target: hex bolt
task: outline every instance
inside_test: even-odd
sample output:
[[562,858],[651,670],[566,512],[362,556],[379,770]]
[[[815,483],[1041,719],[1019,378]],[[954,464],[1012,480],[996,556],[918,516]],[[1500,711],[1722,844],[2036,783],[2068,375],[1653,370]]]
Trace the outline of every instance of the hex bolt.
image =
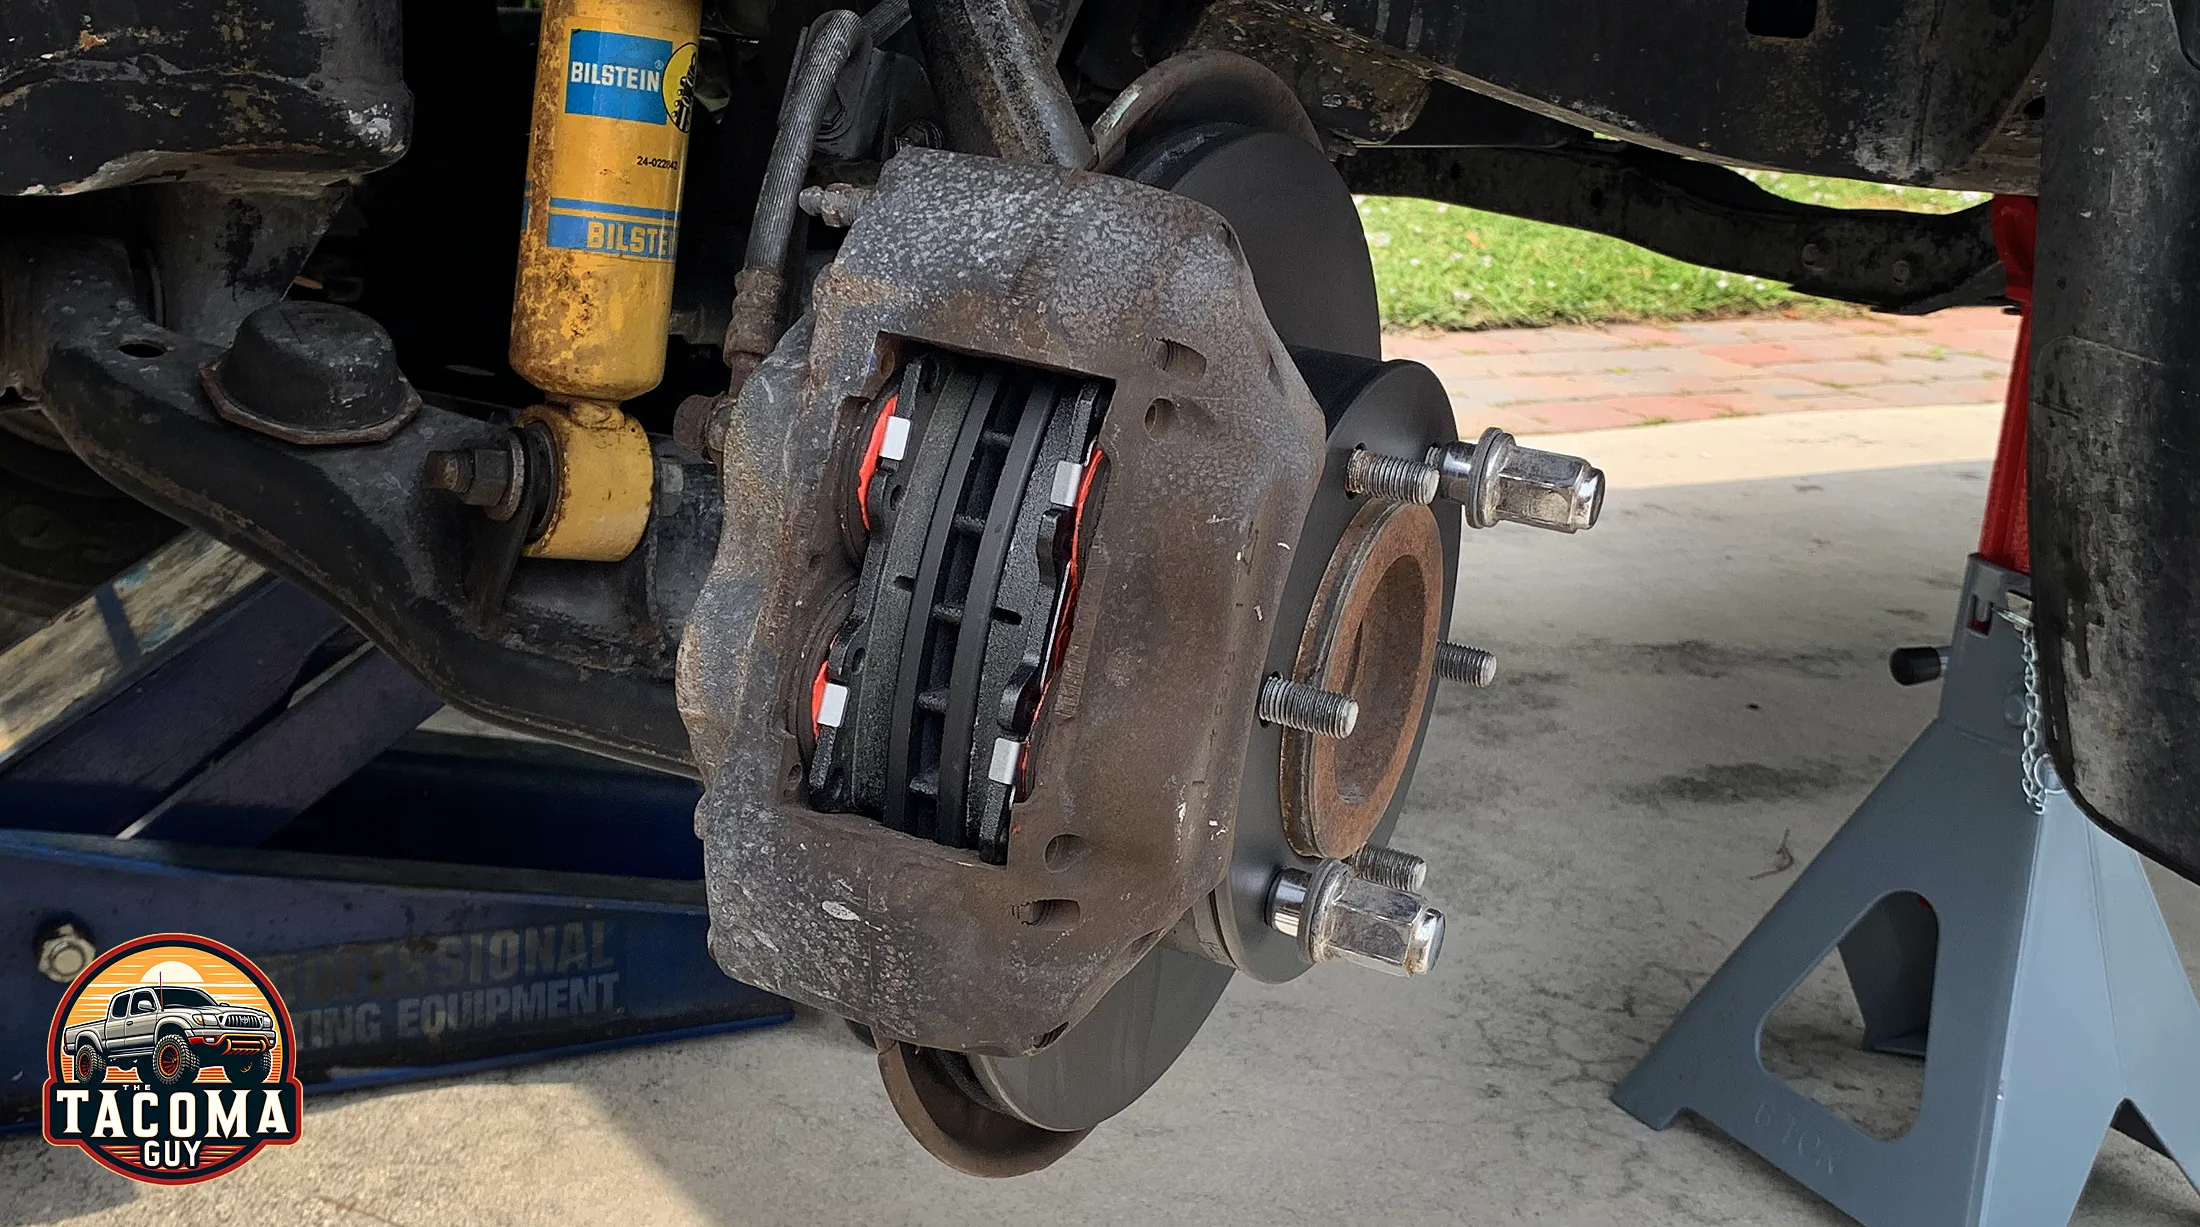
[[474,479],[471,451],[438,451],[430,453],[426,460],[424,476],[427,485],[432,488],[462,495],[471,489]]
[[1263,722],[1333,738],[1348,738],[1356,726],[1359,711],[1358,702],[1347,696],[1273,675],[1263,682],[1258,701],[1258,715]]
[[895,140],[898,147],[939,148],[945,142],[945,134],[939,125],[927,120],[919,120],[904,127],[896,135]]
[[684,399],[676,409],[672,433],[676,442],[692,451],[717,461],[721,458],[724,432],[731,418],[736,399],[732,392],[714,396],[692,395]]
[[52,981],[63,984],[71,983],[96,957],[98,951],[86,932],[73,923],[64,922],[48,927],[38,935],[36,967],[40,974]]
[[1441,474],[1437,468],[1423,462],[1356,449],[1346,461],[1345,486],[1348,493],[1368,496],[1393,502],[1429,505],[1438,494]]
[[1399,976],[1418,976],[1432,969],[1439,955],[1445,927],[1444,916],[1416,894],[1361,877],[1345,861],[1323,860],[1311,871],[1287,867],[1276,875],[1267,904],[1267,920],[1279,933],[1297,940],[1302,957],[1311,964],[1341,960]]
[[1581,458],[1520,446],[1508,432],[1493,427],[1485,430],[1476,443],[1456,442],[1428,450],[1427,463],[1441,472],[1440,493],[1463,506],[1467,526],[1479,529],[1508,521],[1570,534],[1594,526],[1600,515],[1604,492],[1604,474]]
[[485,508],[491,519],[506,520],[516,511],[526,475],[525,451],[514,434],[502,446],[431,452],[425,462],[424,481],[431,488],[455,494],[464,504]]
[[1417,855],[1387,846],[1368,844],[1355,853],[1348,862],[1355,874],[1362,879],[1398,890],[1419,894],[1425,885],[1428,869],[1427,861]]
[[1494,683],[1497,672],[1497,660],[1493,653],[1477,647],[1449,642],[1440,642],[1436,648],[1434,662],[1435,673],[1443,680],[1463,683],[1476,687],[1487,687]]

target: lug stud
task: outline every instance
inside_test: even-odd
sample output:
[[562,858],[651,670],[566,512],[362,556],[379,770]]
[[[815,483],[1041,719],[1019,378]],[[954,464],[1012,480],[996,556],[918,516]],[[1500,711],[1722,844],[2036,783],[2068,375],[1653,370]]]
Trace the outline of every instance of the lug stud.
[[1437,468],[1422,462],[1356,449],[1347,460],[1344,483],[1349,494],[1368,496],[1393,502],[1429,505],[1438,494],[1441,474]]
[[1356,726],[1359,710],[1357,702],[1350,697],[1272,675],[1264,681],[1259,695],[1258,714],[1261,721],[1332,738],[1349,737]]
[[1436,647],[1434,663],[1435,673],[1443,680],[1463,683],[1476,687],[1488,687],[1494,682],[1497,671],[1497,659],[1491,652],[1477,647],[1449,642],[1440,642]]
[[1390,847],[1370,844],[1363,847],[1350,858],[1349,863],[1354,873],[1361,878],[1396,890],[1419,893],[1425,885],[1428,869],[1427,861],[1417,855]]

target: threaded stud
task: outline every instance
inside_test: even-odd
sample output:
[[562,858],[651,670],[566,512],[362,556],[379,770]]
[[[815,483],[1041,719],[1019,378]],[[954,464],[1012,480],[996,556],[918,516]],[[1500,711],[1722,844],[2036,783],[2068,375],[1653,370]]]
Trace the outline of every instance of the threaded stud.
[[492,520],[509,520],[518,507],[526,478],[526,454],[514,435],[508,435],[501,445],[430,453],[425,462],[423,475],[426,486],[456,495],[463,504],[484,508]]
[[1357,702],[1350,697],[1272,675],[1264,681],[1259,695],[1258,716],[1264,722],[1332,738],[1347,738],[1355,728],[1359,711]]
[[1425,884],[1428,866],[1422,857],[1394,848],[1370,844],[1363,847],[1349,859],[1349,863],[1357,877],[1397,890],[1418,894]]
[[1437,495],[1441,473],[1437,468],[1415,460],[1389,456],[1360,449],[1353,452],[1346,464],[1345,485],[1348,493],[1373,497],[1393,502],[1429,505]]
[[1436,674],[1443,680],[1460,682],[1477,687],[1487,687],[1494,683],[1497,671],[1497,658],[1489,651],[1467,645],[1441,641],[1436,648],[1434,664]]

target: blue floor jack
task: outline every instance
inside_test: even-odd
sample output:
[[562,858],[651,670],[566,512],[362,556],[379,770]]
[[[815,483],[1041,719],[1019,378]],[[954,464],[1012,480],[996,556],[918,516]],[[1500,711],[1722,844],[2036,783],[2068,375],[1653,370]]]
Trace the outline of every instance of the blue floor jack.
[[102,949],[147,933],[189,931],[250,955],[274,980],[295,1022],[300,1073],[311,1093],[784,1022],[785,1001],[724,977],[706,951],[701,853],[691,822],[699,788],[688,781],[436,716],[440,702],[314,598],[208,538],[188,533],[0,655],[0,1130],[36,1123],[50,1019],[67,983]]

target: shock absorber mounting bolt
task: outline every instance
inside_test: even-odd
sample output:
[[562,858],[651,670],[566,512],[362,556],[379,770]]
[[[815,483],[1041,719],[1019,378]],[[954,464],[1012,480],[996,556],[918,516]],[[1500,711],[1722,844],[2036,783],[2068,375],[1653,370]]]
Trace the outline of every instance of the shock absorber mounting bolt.
[[429,453],[424,466],[424,482],[431,488],[455,494],[464,504],[483,508],[491,520],[508,521],[516,511],[527,476],[526,454],[516,435],[508,435],[501,446],[483,447]]

